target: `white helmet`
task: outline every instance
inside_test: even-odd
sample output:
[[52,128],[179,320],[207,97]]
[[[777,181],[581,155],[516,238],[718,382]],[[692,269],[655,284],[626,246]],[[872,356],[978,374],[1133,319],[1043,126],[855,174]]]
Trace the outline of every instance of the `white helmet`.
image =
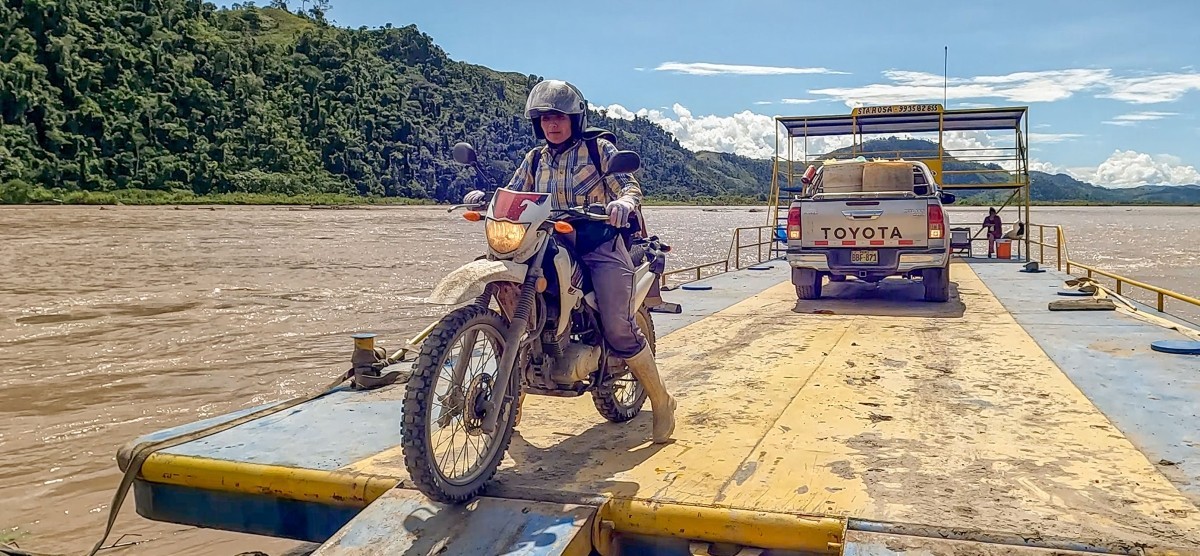
[[531,120],[535,137],[540,140],[545,139],[544,134],[541,129],[540,120],[543,115],[549,113],[559,113],[568,115],[572,122],[572,137],[579,137],[587,127],[587,106],[585,98],[577,88],[568,82],[559,80],[546,80],[538,83],[533,87],[528,96],[525,108],[525,116]]

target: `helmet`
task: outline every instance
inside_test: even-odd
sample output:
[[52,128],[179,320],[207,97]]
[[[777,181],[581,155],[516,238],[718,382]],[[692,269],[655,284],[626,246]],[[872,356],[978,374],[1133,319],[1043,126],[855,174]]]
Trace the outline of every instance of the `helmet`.
[[547,113],[561,113],[569,116],[572,123],[572,137],[579,137],[587,126],[587,104],[581,92],[574,86],[566,81],[556,80],[546,80],[538,83],[533,87],[528,96],[525,109],[525,115],[532,121],[534,134],[537,139],[541,140],[545,138],[540,125],[540,118]]

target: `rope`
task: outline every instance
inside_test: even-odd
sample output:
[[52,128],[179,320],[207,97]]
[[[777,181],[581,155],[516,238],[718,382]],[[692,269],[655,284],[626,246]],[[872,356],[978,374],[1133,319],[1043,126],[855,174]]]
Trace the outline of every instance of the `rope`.
[[[230,429],[253,420],[273,414],[319,398],[331,393],[352,376],[353,371],[346,371],[324,389],[315,393],[298,397],[278,405],[259,410],[230,421],[179,436],[160,441],[139,443],[131,452],[131,457],[119,486],[114,494],[107,523],[104,534],[86,556],[95,556],[99,551],[107,549],[101,547],[110,535],[118,514],[125,498],[146,459],[156,451],[186,443]],[[21,549],[7,543],[0,543],[0,556],[72,556],[68,554],[35,552]]]

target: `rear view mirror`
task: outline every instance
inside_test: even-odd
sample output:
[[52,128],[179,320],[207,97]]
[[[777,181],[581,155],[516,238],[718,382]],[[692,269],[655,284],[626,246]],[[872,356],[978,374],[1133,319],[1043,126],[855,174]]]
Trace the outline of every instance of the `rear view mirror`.
[[630,151],[618,151],[610,160],[608,166],[607,174],[628,173],[634,172],[640,168],[640,157],[637,153]]
[[955,195],[950,193],[942,192],[940,195],[941,202],[946,205],[954,203],[956,199]]
[[470,144],[465,142],[459,142],[454,145],[453,150],[453,159],[460,164],[467,165],[474,164],[477,160],[476,152]]

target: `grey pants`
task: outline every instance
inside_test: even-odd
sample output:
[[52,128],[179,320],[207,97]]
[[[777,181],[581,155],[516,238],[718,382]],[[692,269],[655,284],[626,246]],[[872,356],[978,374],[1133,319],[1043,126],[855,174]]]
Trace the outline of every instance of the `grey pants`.
[[615,357],[627,359],[632,357],[646,347],[646,340],[636,323],[633,313],[634,271],[631,258],[622,240],[618,238],[602,244],[581,258],[589,273],[595,294],[606,341]]

